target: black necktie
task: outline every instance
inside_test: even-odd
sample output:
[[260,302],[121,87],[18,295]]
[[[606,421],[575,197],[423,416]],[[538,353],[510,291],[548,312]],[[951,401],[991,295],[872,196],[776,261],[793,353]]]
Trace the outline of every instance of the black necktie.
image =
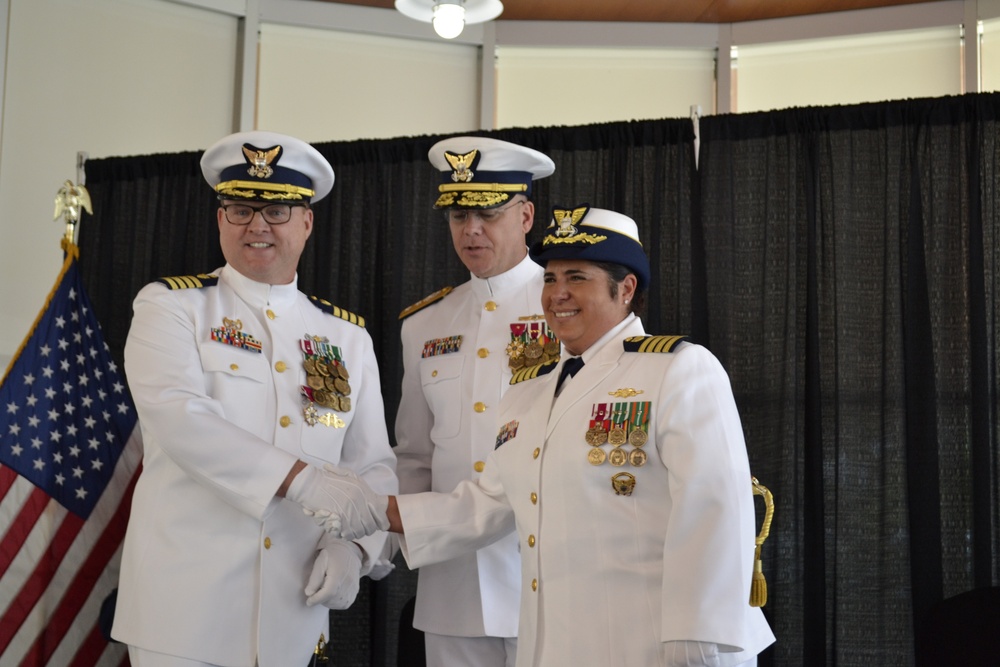
[[567,376],[573,376],[585,365],[581,357],[570,357],[564,364],[561,369],[559,378],[557,382],[556,393],[558,393],[563,383]]

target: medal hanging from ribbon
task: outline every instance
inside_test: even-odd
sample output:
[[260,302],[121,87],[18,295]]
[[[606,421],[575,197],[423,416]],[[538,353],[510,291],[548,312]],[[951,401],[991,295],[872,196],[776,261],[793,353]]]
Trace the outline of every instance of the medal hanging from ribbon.
[[531,321],[533,322],[518,322],[510,324],[511,340],[506,349],[509,367],[513,370],[545,363],[559,358],[560,347],[558,340],[545,322]]
[[[640,468],[646,464],[648,456],[643,448],[648,442],[649,419],[651,408],[651,401],[597,403],[592,406],[592,415],[584,439],[590,447],[588,451],[588,463],[598,467],[606,462],[615,467],[631,466]],[[617,495],[631,495],[635,488],[636,481],[634,475],[626,473],[617,473],[613,478],[612,485]],[[606,443],[612,445],[610,452],[606,452],[603,447]]]
[[306,373],[306,384],[300,388],[304,398],[308,403],[304,410],[304,416],[307,423],[312,426],[318,423],[339,428],[345,425],[342,419],[329,413],[321,415],[316,406],[340,412],[349,412],[351,407],[349,375],[339,348],[330,344],[326,338],[312,337],[308,336],[300,341],[300,348],[303,353],[303,366]]

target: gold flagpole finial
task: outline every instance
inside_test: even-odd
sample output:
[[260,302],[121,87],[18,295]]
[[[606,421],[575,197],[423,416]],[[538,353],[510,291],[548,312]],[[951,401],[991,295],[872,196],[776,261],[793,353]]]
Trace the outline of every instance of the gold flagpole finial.
[[55,200],[55,211],[53,220],[57,220],[61,217],[66,221],[66,227],[65,240],[71,243],[75,243],[75,228],[80,219],[82,209],[93,214],[89,193],[83,185],[75,185],[68,179],[58,191]]

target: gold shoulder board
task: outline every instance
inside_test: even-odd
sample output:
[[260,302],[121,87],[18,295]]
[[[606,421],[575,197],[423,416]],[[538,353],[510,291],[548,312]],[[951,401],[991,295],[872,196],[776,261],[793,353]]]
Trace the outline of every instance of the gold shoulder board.
[[522,368],[515,371],[509,384],[514,385],[520,382],[533,379],[551,372],[558,364],[559,358],[539,364]]
[[198,274],[196,275],[167,277],[159,278],[156,282],[163,284],[172,290],[207,287],[216,285],[218,281],[218,276],[213,274]]
[[351,323],[363,328],[365,327],[365,321],[363,317],[350,312],[332,304],[328,301],[311,295],[309,298],[315,306],[327,313]]
[[637,336],[626,338],[623,342],[624,351],[628,352],[651,353],[668,353],[673,351],[680,342],[687,340],[687,336],[679,335],[673,335],[671,336]]
[[397,318],[401,320],[438,301],[455,289],[449,286],[437,291],[404,309]]

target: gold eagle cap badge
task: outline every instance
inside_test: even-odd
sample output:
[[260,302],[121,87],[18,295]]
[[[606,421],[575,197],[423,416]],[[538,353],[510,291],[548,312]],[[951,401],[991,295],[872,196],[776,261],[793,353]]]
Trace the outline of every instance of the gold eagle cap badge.
[[472,181],[475,175],[472,168],[477,161],[479,154],[478,148],[464,154],[459,154],[448,151],[445,151],[445,157],[453,171],[451,177],[453,182],[460,183],[467,183]]
[[553,209],[553,218],[558,227],[554,232],[555,236],[562,238],[578,235],[576,226],[589,210],[589,205],[584,205],[573,209],[561,209],[557,208]]
[[247,173],[252,177],[266,179],[273,175],[274,171],[271,164],[277,161],[283,151],[280,145],[265,149],[260,149],[249,144],[244,144],[242,150],[250,166]]

